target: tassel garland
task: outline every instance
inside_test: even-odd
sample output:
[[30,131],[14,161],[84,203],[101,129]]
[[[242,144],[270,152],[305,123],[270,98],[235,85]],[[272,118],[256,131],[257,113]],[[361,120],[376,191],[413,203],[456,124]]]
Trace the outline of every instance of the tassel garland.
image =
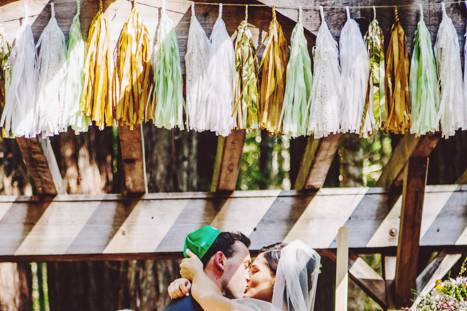
[[219,15],[214,25],[211,35],[211,44],[207,74],[208,93],[206,103],[206,123],[207,129],[214,132],[218,135],[225,136],[229,135],[232,129],[235,125],[235,120],[232,115],[232,110],[234,95],[234,71],[235,57],[233,43],[228,33],[224,22],[222,19],[222,3],[219,7]]
[[435,132],[439,127],[439,87],[436,69],[436,63],[431,43],[430,34],[423,20],[423,14],[422,7],[420,4],[420,17],[415,34],[414,43],[414,49],[410,69],[410,84],[411,106],[412,119],[411,134],[424,135],[430,132]]
[[237,30],[237,34],[235,46],[235,87],[234,91],[235,95],[233,115],[236,120],[236,127],[239,129],[256,129],[259,125],[258,115],[259,97],[259,66],[255,47],[252,34],[250,30],[247,18],[248,14],[248,6],[246,6],[245,20],[241,22]]
[[154,71],[155,96],[156,102],[155,113],[151,117],[155,126],[170,129],[176,127],[184,129],[183,113],[184,101],[182,93],[183,86],[178,43],[173,23],[167,15],[165,7],[165,1],[163,1],[163,6],[152,60]]
[[299,8],[299,20],[293,30],[291,40],[291,48],[289,61],[287,67],[287,80],[284,99],[284,104],[282,113],[283,117],[283,130],[284,134],[294,137],[303,136],[308,134],[308,130],[310,111],[311,86],[312,82],[311,61],[308,51],[307,42],[304,33],[302,21],[302,10]]
[[385,124],[385,129],[396,134],[404,134],[408,132],[410,127],[410,120],[409,113],[410,107],[408,87],[408,76],[409,64],[405,33],[400,22],[397,8],[395,8],[395,21],[392,27],[390,39],[386,57],[385,86],[386,92],[386,102],[388,118]]
[[73,19],[70,29],[69,34],[66,55],[66,78],[65,91],[63,103],[64,105],[63,114],[60,127],[62,131],[66,131],[69,125],[75,132],[86,132],[90,124],[90,118],[86,117],[80,108],[80,98],[83,88],[85,53],[85,43],[81,32],[80,17],[80,0],[77,0],[77,12]]
[[260,96],[260,127],[272,134],[279,134],[282,132],[281,123],[281,115],[284,98],[287,61],[287,46],[286,39],[283,33],[282,28],[277,20],[275,7],[272,8],[272,21],[270,22],[268,35],[265,41],[265,48],[261,62],[262,78]]
[[133,6],[128,19],[124,25],[120,34],[116,49],[116,63],[114,75],[114,91],[116,110],[116,120],[120,126],[127,126],[131,129],[140,124],[145,120],[145,110],[150,96],[149,91],[151,86],[150,67],[150,43],[149,34],[147,28],[143,25],[141,17],[135,7]]
[[455,135],[455,131],[463,126],[464,93],[463,93],[461,61],[459,53],[460,46],[458,40],[457,33],[450,17],[446,13],[445,6],[443,2],[442,5],[443,16],[439,28],[435,45],[435,53],[439,76],[439,83],[441,88],[440,93],[440,116],[442,136],[446,138]]
[[322,22],[317,34],[316,43],[314,50],[314,72],[311,93],[311,110],[309,130],[315,138],[321,138],[339,132],[339,113],[341,104],[342,90],[341,78],[339,65],[337,44],[330,31],[324,18],[323,8],[320,5],[320,13]]
[[64,96],[64,91],[63,82],[66,76],[65,68],[65,38],[63,33],[59,26],[55,17],[54,3],[51,3],[51,18],[41,34],[35,49],[39,50],[37,62],[38,78],[37,100],[38,116],[38,130],[43,137],[55,135],[59,133],[61,120],[63,114]]
[[187,50],[185,57],[186,73],[186,121],[188,129],[200,132],[206,130],[206,97],[208,89],[207,86],[207,69],[209,61],[210,42],[206,34],[195,15],[195,5],[193,1],[192,5],[191,20],[188,37]]
[[385,88],[384,84],[385,78],[385,66],[384,43],[384,38],[383,33],[376,18],[376,12],[374,18],[370,24],[367,32],[365,36],[365,40],[367,45],[370,62],[370,75],[368,81],[368,94],[365,105],[363,115],[361,133],[364,136],[378,130],[383,127],[387,117],[385,98]]
[[90,25],[87,43],[87,52],[85,60],[83,90],[80,103],[81,109],[87,117],[90,117],[101,130],[105,126],[111,126],[114,124],[113,119],[113,103],[112,86],[113,66],[110,47],[110,40],[107,20],[103,14],[102,5],[102,0],[100,0],[100,8]]
[[10,57],[8,61],[7,67],[11,68],[11,77],[7,85],[5,101],[5,106],[1,118],[0,125],[3,129],[4,136],[25,137],[34,137],[37,133],[37,117],[36,94],[38,77],[35,65],[36,57],[36,53],[33,35],[29,20],[28,5],[25,3],[25,17],[22,24],[17,33]]
[[[359,131],[361,122],[363,115],[363,111],[367,94],[369,71],[369,59],[367,49],[358,25],[356,21],[350,17],[349,7],[346,7],[347,15],[347,21],[342,30],[339,42],[340,50],[340,62],[342,75],[343,91],[343,97],[345,100],[341,101],[340,116],[341,114],[340,125],[341,132],[348,132],[355,133]],[[371,126],[365,126],[362,132],[367,133],[371,132]]]

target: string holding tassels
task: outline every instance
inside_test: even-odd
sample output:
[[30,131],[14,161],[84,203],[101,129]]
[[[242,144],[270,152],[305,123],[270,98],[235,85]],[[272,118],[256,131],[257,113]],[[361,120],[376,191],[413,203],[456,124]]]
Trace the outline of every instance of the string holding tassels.
[[373,12],[373,19],[375,20],[377,17],[376,9],[375,6],[372,6]]
[[248,22],[248,5],[245,5],[245,21]]

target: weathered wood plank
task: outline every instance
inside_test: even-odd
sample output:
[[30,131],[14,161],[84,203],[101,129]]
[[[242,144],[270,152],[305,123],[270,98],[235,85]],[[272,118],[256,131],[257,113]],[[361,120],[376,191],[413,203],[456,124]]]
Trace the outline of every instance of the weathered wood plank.
[[[386,295],[385,280],[374,270],[361,258],[353,252],[349,252],[349,275],[354,282],[371,298],[377,303],[384,309],[386,309]],[[322,251],[320,255],[325,256],[334,261],[336,261],[336,253],[333,251]]]
[[349,271],[348,273],[349,259],[348,230],[346,227],[341,227],[338,231],[336,239],[337,239],[336,269],[336,279],[335,302],[335,310],[347,310],[348,294],[348,279]]
[[40,138],[15,138],[22,153],[23,160],[31,177],[37,194],[42,195],[55,195],[64,192],[62,185],[62,180],[59,168],[48,137],[44,139]]
[[412,134],[409,134],[404,136],[394,150],[390,159],[384,168],[382,173],[377,182],[377,186],[388,188],[394,185],[399,187],[402,183],[403,171],[411,156],[424,157],[428,157],[436,146],[440,138],[439,135],[429,135],[418,137]]
[[463,256],[460,254],[448,254],[443,251],[438,254],[438,256],[431,261],[419,275],[416,280],[416,289],[418,295],[423,296],[429,293],[434,287],[437,280],[442,279],[461,258]]
[[211,192],[220,191],[233,191],[235,190],[240,169],[240,163],[246,134],[245,130],[233,130],[229,136],[225,137],[219,136],[218,141],[217,152],[215,161],[211,186]]
[[[231,194],[197,193],[172,193],[146,194],[137,199],[118,195],[58,195],[49,201],[41,201],[36,198],[0,196],[0,260],[10,260],[67,258],[71,260],[106,258],[133,259],[180,254],[186,233],[206,224],[214,224],[222,230],[240,230],[252,238],[252,252],[268,243],[300,239],[315,249],[336,250],[335,238],[338,228],[345,225],[349,232],[349,248],[356,252],[395,252],[396,242],[389,232],[382,233],[376,230],[386,222],[398,223],[400,212],[389,210],[380,197],[388,195],[379,189],[346,188],[323,188],[317,193],[305,194],[297,192],[263,191],[235,192]],[[465,209],[461,209],[467,201],[467,187],[450,188],[443,186],[432,186],[427,188],[422,222],[440,218],[453,224],[458,219],[464,217]],[[467,250],[467,239],[460,238],[467,229],[466,223],[463,230],[446,230],[440,237],[438,232],[429,230],[422,236],[421,246],[436,250],[448,247],[457,252]],[[437,197],[449,194],[449,200],[444,204],[460,207],[446,211],[438,206],[440,202]],[[369,244],[367,231],[377,236],[378,243]],[[297,221],[290,223],[290,215],[303,209]],[[359,214],[357,209],[364,209],[367,213]],[[308,201],[304,207],[296,202]],[[388,217],[379,217],[384,210]],[[432,217],[431,213],[438,213],[438,217]],[[356,201],[362,204],[347,204]],[[348,220],[358,218],[358,222]]]
[[301,164],[299,170],[295,185],[295,190],[308,190],[312,189],[317,190],[323,186],[328,172],[336,153],[338,149],[341,134],[335,134],[321,139],[317,139],[309,138]]
[[401,217],[399,236],[399,241],[397,249],[396,275],[395,278],[395,301],[398,306],[408,306],[412,295],[412,289],[415,288],[415,283],[417,276],[417,270],[419,255],[419,245],[425,189],[427,175],[428,159],[425,155],[418,157],[411,157],[404,171],[404,180]]
[[120,147],[124,178],[124,182],[126,193],[131,194],[141,194],[147,192],[147,184],[144,149],[144,138],[142,134],[142,127],[138,125],[135,129],[130,129],[127,127],[121,126],[119,129],[119,133]]

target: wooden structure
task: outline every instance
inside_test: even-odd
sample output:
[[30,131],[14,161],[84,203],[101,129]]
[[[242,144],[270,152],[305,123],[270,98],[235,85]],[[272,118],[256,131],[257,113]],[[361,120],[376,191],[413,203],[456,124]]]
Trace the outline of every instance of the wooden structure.
[[[49,140],[17,138],[18,143],[38,196],[30,197],[0,197],[0,261],[106,260],[111,259],[121,260],[181,255],[181,246],[186,233],[205,224],[212,224],[224,230],[239,230],[251,236],[253,252],[269,243],[300,238],[324,255],[336,261],[336,235],[340,227],[345,226],[348,231],[348,275],[371,297],[385,309],[394,306],[409,306],[413,288],[424,294],[433,287],[435,278],[443,276],[467,250],[467,219],[465,215],[467,196],[467,185],[425,186],[430,154],[439,142],[439,136],[416,137],[410,134],[401,139],[378,182],[379,188],[322,188],[330,166],[338,150],[340,134],[317,140],[309,138],[293,191],[235,191],[245,136],[245,131],[235,131],[227,137],[218,139],[217,153],[212,182],[211,193],[173,193],[147,194],[143,136],[140,129],[119,128],[120,150],[125,181],[125,194],[97,195],[64,195],[58,168]],[[49,17],[43,1],[36,1],[30,10],[37,18],[34,24],[35,33],[44,26]],[[172,4],[169,11],[186,31],[189,16],[189,4]],[[358,254],[375,253],[384,254],[384,273],[380,276]],[[69,25],[74,12],[75,1],[66,1],[57,6],[57,15],[61,23]],[[426,268],[418,267],[418,254],[425,249],[441,252]],[[15,20],[22,16],[22,11],[9,1],[4,20]],[[109,3],[106,15],[128,8],[131,4],[125,0]],[[308,1],[269,1],[259,1],[268,5],[306,5]],[[308,36],[318,27],[319,18],[303,20]],[[297,16],[293,10],[278,8],[281,20],[296,20]],[[144,10],[144,18],[156,20],[156,10]],[[11,34],[17,24],[7,22],[5,29]],[[467,183],[467,173],[459,177],[458,184]],[[123,23],[125,16],[117,16],[114,23]],[[89,22],[93,14],[86,12],[83,18]],[[257,13],[252,12],[249,19],[253,21]],[[182,54],[186,45],[181,45]]]

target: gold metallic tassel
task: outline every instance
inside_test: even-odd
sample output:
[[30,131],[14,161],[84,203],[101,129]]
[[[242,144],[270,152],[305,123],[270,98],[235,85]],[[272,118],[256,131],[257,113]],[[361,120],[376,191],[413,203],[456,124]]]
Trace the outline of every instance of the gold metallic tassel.
[[137,125],[144,121],[145,115],[145,109],[148,102],[149,92],[152,82],[150,75],[150,42],[148,30],[144,25],[140,16],[133,4],[133,8],[127,21],[123,27],[117,45],[117,59],[113,79],[116,110],[116,118],[119,125],[124,126],[128,126],[132,129]]
[[112,83],[112,75],[113,69],[110,46],[110,40],[107,21],[103,13],[102,2],[100,0],[100,7],[90,26],[87,42],[87,52],[85,62],[83,91],[80,104],[82,110],[86,116],[91,118],[99,128],[113,125],[113,106]]
[[400,22],[397,8],[395,8],[395,21],[392,27],[390,40],[386,58],[387,63],[385,75],[386,79],[386,93],[388,118],[384,128],[396,134],[404,134],[408,132],[410,128],[410,112],[409,89],[408,81],[409,65],[408,53],[406,43],[405,33]]
[[275,7],[273,7],[272,15],[272,20],[269,26],[268,36],[266,39],[266,47],[261,61],[262,75],[260,98],[260,127],[272,134],[280,134],[282,130],[280,120],[284,97],[286,76],[287,56],[287,43],[281,27],[277,20],[276,15]]

